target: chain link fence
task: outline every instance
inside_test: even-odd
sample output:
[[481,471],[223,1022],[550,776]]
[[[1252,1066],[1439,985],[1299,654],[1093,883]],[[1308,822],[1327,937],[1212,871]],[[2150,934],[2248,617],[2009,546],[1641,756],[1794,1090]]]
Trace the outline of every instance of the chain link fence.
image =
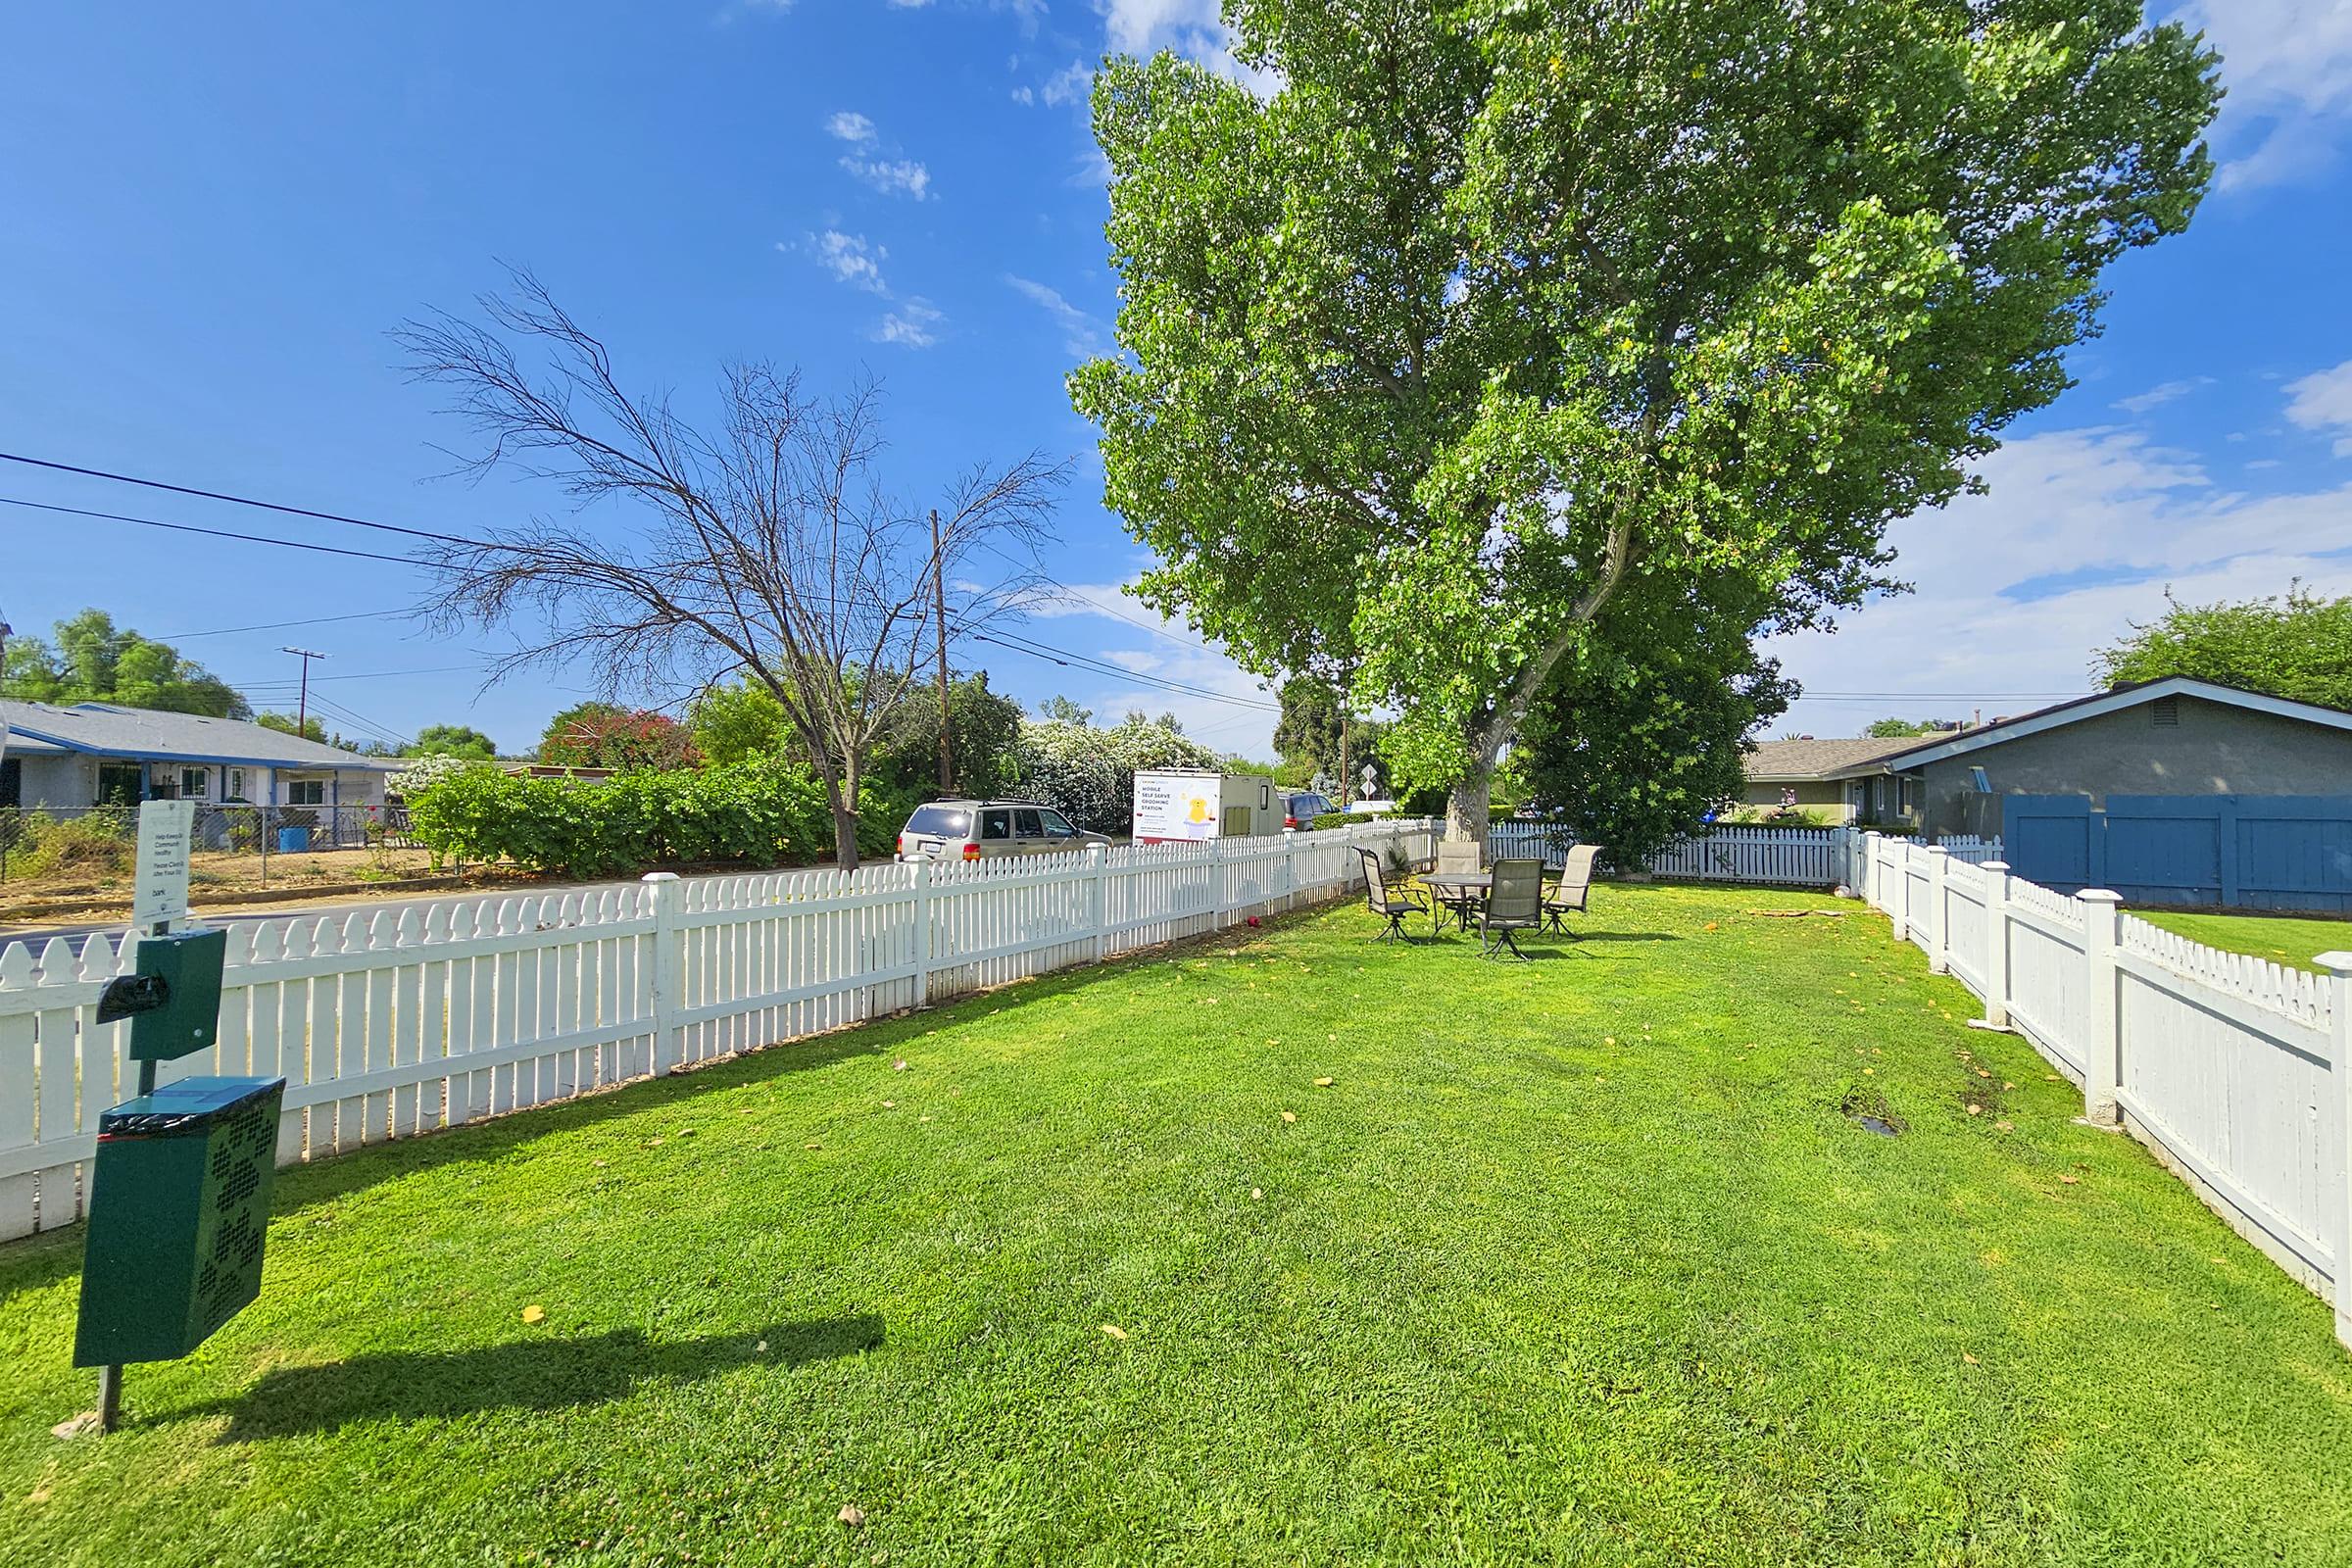
[[[268,806],[198,803],[194,817],[190,877],[192,893],[260,891],[301,886],[389,881],[444,869],[413,839],[405,806]],[[136,858],[137,806],[0,808],[0,886],[10,903],[127,896]]]

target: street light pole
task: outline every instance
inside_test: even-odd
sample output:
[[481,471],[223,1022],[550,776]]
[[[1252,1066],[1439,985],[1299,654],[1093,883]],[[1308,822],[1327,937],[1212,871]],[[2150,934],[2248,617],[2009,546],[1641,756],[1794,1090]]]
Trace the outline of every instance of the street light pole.
[[298,699],[297,737],[307,738],[307,688],[309,663],[312,660],[329,657],[322,653],[285,645],[281,651],[296,655],[302,660],[302,672]]

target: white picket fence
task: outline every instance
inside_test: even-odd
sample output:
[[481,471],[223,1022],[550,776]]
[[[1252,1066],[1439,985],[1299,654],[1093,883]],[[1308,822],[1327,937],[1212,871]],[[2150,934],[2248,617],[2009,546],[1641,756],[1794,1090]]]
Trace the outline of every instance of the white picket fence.
[[[1024,977],[1211,930],[1362,887],[1359,847],[1415,861],[1434,854],[1435,824],[1423,818],[1197,845],[1136,846],[1045,858],[692,878],[659,874],[618,890],[413,906],[392,916],[298,917],[230,927],[217,1048],[161,1068],[160,1082],[197,1073],[286,1077],[278,1151],[281,1163],[318,1157],[578,1095]],[[96,1024],[96,1002],[106,979],[130,970],[135,945],[96,936],[76,955],[65,940],[0,948],[0,1240],[61,1226],[80,1216],[99,1114],[136,1091],[125,1024]]]
[[[1679,879],[1819,888],[1852,884],[1858,879],[1862,833],[1850,828],[1795,829],[1728,824],[1681,842],[1649,858],[1644,866],[1651,874]],[[1489,832],[1489,857],[1543,857],[1549,865],[1559,865],[1573,838],[1541,822],[1514,820],[1494,823]],[[2001,840],[1970,836],[1937,839],[1954,857],[1974,863],[2000,858]]]
[[2334,1306],[2338,1338],[2352,1347],[2352,954],[2326,954],[2324,976],[2204,947],[2124,914],[2115,893],[2092,889],[2069,898],[2012,876],[1998,859],[1972,866],[1942,848],[1865,834],[1863,895],[1892,917],[1896,934],[1924,949],[1933,969],[1953,974],[1984,1001],[1986,1025],[2017,1031],[2082,1089],[2087,1121],[2124,1127],[2149,1146],[2231,1225]]

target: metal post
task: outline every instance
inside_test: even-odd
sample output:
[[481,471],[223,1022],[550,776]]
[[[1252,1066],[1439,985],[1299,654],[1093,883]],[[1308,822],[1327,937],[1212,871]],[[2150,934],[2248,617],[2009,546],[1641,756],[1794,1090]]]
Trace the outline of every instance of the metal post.
[[938,752],[938,786],[943,793],[952,792],[954,787],[951,733],[951,695],[948,657],[947,610],[944,589],[945,561],[942,554],[938,513],[934,508],[929,514],[932,536],[934,592],[937,641],[937,686],[941,710]]

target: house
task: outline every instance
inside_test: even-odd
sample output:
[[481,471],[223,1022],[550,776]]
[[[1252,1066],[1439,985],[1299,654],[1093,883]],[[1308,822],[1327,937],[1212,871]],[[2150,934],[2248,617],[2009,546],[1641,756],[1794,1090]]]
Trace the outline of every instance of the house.
[[1948,735],[1896,743],[1905,749],[1852,765],[1837,776],[1848,786],[1861,786],[1872,808],[1858,814],[1934,835],[2001,833],[2003,798],[2018,795],[2080,795],[2101,809],[2109,795],[2294,797],[2352,795],[2352,712],[2179,676],[2125,686]]
[[1817,814],[1833,824],[1855,819],[1886,819],[1891,813],[1891,797],[1881,804],[1868,788],[1867,770],[1882,759],[1918,744],[1914,737],[1817,740],[1806,737],[1756,743],[1743,759],[1745,781],[1744,806],[1769,809],[1791,807]]
[[220,805],[320,807],[383,806],[387,776],[407,764],[397,760],[368,758],[246,721],[93,703],[60,706],[21,701],[0,701],[0,723],[7,737],[0,755],[0,808],[77,808],[159,799],[189,799]]

